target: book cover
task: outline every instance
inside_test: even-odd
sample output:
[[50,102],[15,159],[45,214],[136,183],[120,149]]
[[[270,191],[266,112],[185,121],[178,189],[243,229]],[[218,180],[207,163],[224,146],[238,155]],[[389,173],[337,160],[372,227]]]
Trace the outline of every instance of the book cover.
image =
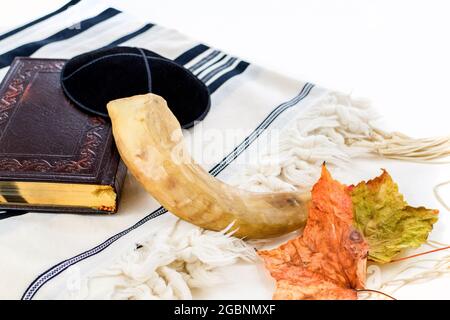
[[85,112],[73,106],[65,96],[60,85],[60,72],[66,60],[48,59],[16,58],[0,87],[0,207],[7,209],[22,209],[31,211],[95,213],[104,212],[116,212],[121,189],[126,172],[115,145],[109,120]]

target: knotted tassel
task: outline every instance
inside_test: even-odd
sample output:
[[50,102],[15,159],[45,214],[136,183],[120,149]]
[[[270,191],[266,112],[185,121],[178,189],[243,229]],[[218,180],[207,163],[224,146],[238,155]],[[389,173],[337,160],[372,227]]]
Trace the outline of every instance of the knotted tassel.
[[398,132],[387,132],[377,127],[375,122],[379,117],[367,101],[354,99],[347,95],[336,93],[329,93],[302,112],[279,133],[279,143],[270,146],[269,150],[258,156],[259,163],[250,165],[246,167],[232,178],[232,184],[248,190],[265,192],[276,191],[308,190],[319,177],[320,164],[324,162],[331,168],[342,168],[352,160],[360,157],[375,156],[406,161],[437,164],[442,163],[450,163],[450,136],[443,137],[415,139]]
[[336,120],[331,126],[320,127],[313,131],[317,134],[324,134],[333,141],[339,144],[344,144],[349,147],[355,147],[365,149],[367,153],[389,158],[414,162],[437,163],[450,163],[450,136],[437,137],[431,138],[413,138],[398,132],[387,132],[377,127],[374,122],[378,117],[374,112],[366,101],[353,99],[347,95],[334,93],[327,97],[320,103],[310,109],[310,114],[305,117],[318,116],[317,123],[321,117],[325,117],[327,121]]
[[83,287],[71,292],[65,292],[63,298],[78,299],[126,299],[130,300],[151,299],[192,299],[192,288],[200,289],[220,284],[223,280],[221,273],[221,267],[231,265],[240,260],[247,261],[256,261],[255,250],[242,240],[233,237],[228,228],[221,232],[206,231],[183,221],[174,218],[170,222],[171,226],[166,225],[149,234],[135,247],[125,252],[107,267],[97,270],[93,274],[83,278]]

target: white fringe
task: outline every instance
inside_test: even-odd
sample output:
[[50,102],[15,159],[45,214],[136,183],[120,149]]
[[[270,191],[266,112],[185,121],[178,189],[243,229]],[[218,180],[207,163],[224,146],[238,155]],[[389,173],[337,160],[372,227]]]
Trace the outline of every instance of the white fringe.
[[231,236],[227,231],[219,232],[206,231],[178,219],[172,230],[165,232],[159,232],[151,235],[135,249],[125,253],[109,267],[94,274],[86,279],[85,290],[70,293],[70,299],[170,299],[192,299],[192,289],[209,287],[219,284],[221,280],[220,267],[235,264],[238,260],[251,261],[256,261],[256,254],[254,249],[241,240]]
[[337,93],[329,93],[297,118],[290,127],[284,129],[280,135],[280,143],[274,146],[260,157],[261,161],[256,165],[251,165],[244,169],[244,173],[232,179],[232,184],[241,188],[258,192],[301,190],[309,190],[319,177],[320,173],[320,165],[325,161],[330,168],[342,168],[349,164],[352,159],[374,155],[383,157],[417,162],[438,163],[438,159],[447,158],[450,154],[450,137],[444,137],[420,139],[414,139],[400,133],[388,133],[378,128],[374,122],[379,118],[366,100],[352,98],[348,95]]
[[446,189],[447,193],[446,194],[447,201],[449,197],[450,199],[450,181],[445,181],[447,182],[443,182],[435,186],[433,191],[436,198],[445,209],[446,207],[446,210],[450,211],[450,205],[444,200],[444,196],[442,195],[440,191]]
[[[383,269],[375,265],[369,266],[368,271],[367,284],[370,289],[374,289],[394,296],[398,291],[406,286],[424,283],[437,279],[450,276],[450,256],[444,252],[439,253],[429,253],[425,256],[413,258],[409,261],[402,262],[397,266],[395,266],[395,272],[386,272],[387,275],[384,274]],[[429,240],[426,245],[434,249],[446,248],[448,245],[435,241]],[[372,293],[367,293],[363,299],[380,298]],[[437,258],[432,256],[437,254]]]

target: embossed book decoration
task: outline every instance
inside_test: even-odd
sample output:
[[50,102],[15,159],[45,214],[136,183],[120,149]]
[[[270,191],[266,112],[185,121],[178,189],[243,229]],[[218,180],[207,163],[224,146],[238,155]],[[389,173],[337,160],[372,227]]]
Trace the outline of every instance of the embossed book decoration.
[[88,213],[116,212],[122,184],[126,173],[126,169],[120,158],[114,142],[109,121],[97,116],[85,113],[71,104],[62,91],[60,84],[60,74],[65,60],[45,59],[17,58],[12,65],[0,88],[0,208],[9,209],[22,209],[31,211]]

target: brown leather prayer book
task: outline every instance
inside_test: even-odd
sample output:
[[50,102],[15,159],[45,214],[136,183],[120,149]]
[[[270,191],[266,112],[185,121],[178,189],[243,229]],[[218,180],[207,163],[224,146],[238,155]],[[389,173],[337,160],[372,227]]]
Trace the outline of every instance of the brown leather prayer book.
[[30,211],[84,213],[112,213],[117,211],[121,189],[126,173],[126,168],[121,160],[115,145],[109,120],[85,112],[72,105],[63,93],[60,83],[60,72],[66,60],[46,59],[16,58],[10,68],[0,87],[0,209],[20,209]]

